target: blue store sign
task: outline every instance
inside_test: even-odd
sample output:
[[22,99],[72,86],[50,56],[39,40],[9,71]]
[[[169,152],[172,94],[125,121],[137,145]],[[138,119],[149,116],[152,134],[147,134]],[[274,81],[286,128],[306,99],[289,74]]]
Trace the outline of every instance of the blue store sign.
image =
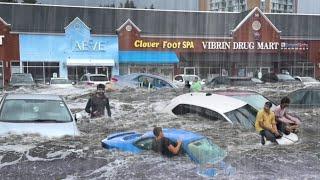
[[59,62],[59,71],[61,77],[67,77],[68,73],[67,66],[113,66],[112,73],[116,75],[119,74],[118,57],[118,36],[107,36],[91,35],[89,27],[78,18],[75,18],[69,25],[65,27],[65,34],[20,34],[19,38],[20,42],[20,58],[22,62]]

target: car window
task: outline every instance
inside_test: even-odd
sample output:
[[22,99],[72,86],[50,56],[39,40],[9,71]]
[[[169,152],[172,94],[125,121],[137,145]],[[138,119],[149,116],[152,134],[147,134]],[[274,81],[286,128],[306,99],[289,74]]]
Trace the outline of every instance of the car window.
[[225,119],[222,115],[217,112],[214,111],[209,109],[197,106],[185,104],[179,104],[179,105],[175,107],[172,111],[174,114],[178,115],[182,115],[190,113],[191,114],[196,114],[202,117],[212,120],[220,120]]
[[320,104],[320,90],[315,90],[310,92],[312,92],[311,104],[313,105],[315,105],[319,106]]
[[160,88],[168,87],[172,87],[169,83],[163,80],[159,79],[156,79],[155,77],[154,82],[154,86]]
[[183,80],[182,76],[176,76],[175,79],[177,81],[183,81]]
[[0,121],[5,121],[26,122],[30,122],[40,120],[49,120],[61,122],[69,122],[73,120],[64,102],[62,101],[53,100],[21,99],[14,100],[13,98],[9,100],[5,100],[1,109],[0,116]]
[[303,90],[299,90],[297,91],[296,91],[288,95],[289,99],[290,97],[291,103],[289,103],[293,105],[296,104],[301,104],[303,100],[303,99],[307,98],[307,91]]
[[34,84],[33,79],[31,74],[12,74],[11,80],[10,82],[11,84],[20,83],[33,84],[33,82]]
[[278,79],[281,81],[295,81],[295,80],[291,75],[285,74],[277,74]]
[[86,76],[82,76],[80,79],[80,81],[87,81],[87,77]]
[[254,125],[257,113],[257,110],[256,110],[251,106],[247,104],[248,105],[246,105],[242,107],[231,111],[224,114],[234,123],[238,123],[242,125],[243,127],[248,128],[252,128]]
[[[241,100],[247,103],[253,107],[257,110],[259,110],[263,108],[265,103],[266,102],[271,100],[266,99],[264,96],[257,94],[250,94],[246,95],[237,95],[231,96],[237,99]],[[273,102],[272,105],[272,106],[276,106]]]
[[137,141],[134,145],[141,149],[146,150],[151,150],[152,148],[152,143],[154,139],[155,138],[150,137],[148,138],[144,138]]
[[223,150],[218,146],[211,142],[212,141],[206,138],[203,138],[192,142],[188,144],[188,148],[192,157],[196,160],[195,161],[201,164],[208,163],[213,163],[217,162],[221,160],[226,156],[226,152]]
[[107,76],[90,76],[90,81],[108,81],[108,80]]

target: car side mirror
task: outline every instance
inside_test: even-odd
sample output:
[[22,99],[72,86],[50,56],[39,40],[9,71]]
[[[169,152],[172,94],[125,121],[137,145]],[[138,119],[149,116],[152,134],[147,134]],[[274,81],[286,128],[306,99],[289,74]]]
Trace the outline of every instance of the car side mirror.
[[74,118],[76,122],[82,118],[82,115],[79,113],[75,113]]

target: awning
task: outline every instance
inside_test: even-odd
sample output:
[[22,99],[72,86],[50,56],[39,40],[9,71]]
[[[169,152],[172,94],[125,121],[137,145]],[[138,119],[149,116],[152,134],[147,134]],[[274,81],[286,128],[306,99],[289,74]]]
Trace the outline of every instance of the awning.
[[115,64],[114,60],[112,59],[67,59],[67,66],[114,66]]
[[128,63],[147,64],[172,64],[179,63],[179,60],[175,52],[165,51],[119,51],[119,63]]

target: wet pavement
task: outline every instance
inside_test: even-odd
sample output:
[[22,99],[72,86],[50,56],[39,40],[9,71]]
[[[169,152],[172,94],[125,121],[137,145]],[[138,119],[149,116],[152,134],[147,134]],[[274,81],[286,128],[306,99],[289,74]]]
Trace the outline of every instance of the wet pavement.
[[[76,88],[72,91],[43,88],[35,91],[39,93],[51,93],[63,95],[72,111],[81,113],[83,117],[77,123],[82,135],[76,138],[68,137],[57,139],[50,139],[32,135],[21,136],[15,135],[0,137],[0,179],[206,179],[197,174],[198,165],[194,163],[186,156],[180,156],[169,159],[152,152],[147,151],[140,154],[134,154],[112,150],[106,150],[101,147],[101,140],[111,133],[126,131],[135,131],[144,132],[148,130],[152,130],[155,125],[167,128],[180,128],[196,132],[209,137],[218,145],[229,153],[224,161],[236,168],[236,173],[230,177],[223,174],[218,174],[217,179],[319,179],[320,175],[320,109],[291,109],[291,112],[301,117],[303,123],[299,135],[300,140],[297,144],[286,146],[269,145],[265,146],[260,145],[260,136],[253,130],[245,129],[238,125],[234,125],[221,121],[212,121],[193,115],[174,117],[159,113],[158,110],[176,96],[182,93],[181,91],[165,90],[147,92],[143,90],[129,90],[107,93],[110,99],[112,118],[103,118],[91,120],[83,110],[89,95],[94,89]],[[248,89],[255,90],[278,102],[281,97],[299,87],[277,87],[271,84],[247,88],[242,86],[241,89]],[[21,89],[16,92],[32,92],[27,89]]]

